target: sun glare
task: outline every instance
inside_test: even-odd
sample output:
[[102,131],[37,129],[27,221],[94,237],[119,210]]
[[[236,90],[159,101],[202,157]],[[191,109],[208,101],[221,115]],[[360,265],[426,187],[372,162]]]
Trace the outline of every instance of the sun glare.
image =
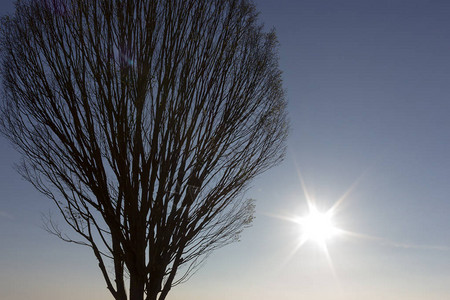
[[334,225],[332,221],[332,215],[329,211],[325,213],[320,212],[316,208],[312,208],[307,216],[300,218],[298,222],[301,227],[302,236],[302,240],[306,242],[310,240],[314,241],[320,244],[324,244],[327,240],[334,236],[338,233],[338,229]]

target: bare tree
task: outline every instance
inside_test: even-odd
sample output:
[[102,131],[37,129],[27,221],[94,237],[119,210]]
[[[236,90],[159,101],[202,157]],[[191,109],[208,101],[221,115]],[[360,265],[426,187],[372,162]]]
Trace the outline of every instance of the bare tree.
[[50,218],[47,228],[64,240],[88,246],[92,249],[111,294],[118,300],[165,299],[171,287],[189,278],[211,251],[237,240],[241,231],[252,222],[254,202],[244,199],[244,193],[253,178],[281,161],[284,155],[287,132],[285,102],[276,50],[277,44],[274,32],[264,32],[252,4],[245,0],[30,0],[17,2],[15,15],[2,18],[0,37],[3,100],[1,110],[1,131],[21,152],[23,159],[18,168],[22,176],[53,201],[77,238],[64,234]]

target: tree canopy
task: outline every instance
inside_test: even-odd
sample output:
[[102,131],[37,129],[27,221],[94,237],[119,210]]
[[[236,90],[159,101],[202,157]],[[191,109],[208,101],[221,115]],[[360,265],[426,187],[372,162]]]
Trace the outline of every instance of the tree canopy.
[[15,14],[2,18],[0,30],[0,75],[2,80],[1,131],[20,151],[23,158],[18,167],[20,174],[53,201],[74,234],[65,234],[50,218],[47,228],[64,240],[85,245],[92,249],[111,294],[118,300],[164,299],[173,286],[187,279],[211,251],[237,240],[241,231],[251,223],[255,204],[243,195],[253,178],[280,162],[284,156],[287,133],[286,106],[278,62],[276,37],[273,31],[266,32],[258,21],[255,7],[246,0],[29,0],[17,2]]

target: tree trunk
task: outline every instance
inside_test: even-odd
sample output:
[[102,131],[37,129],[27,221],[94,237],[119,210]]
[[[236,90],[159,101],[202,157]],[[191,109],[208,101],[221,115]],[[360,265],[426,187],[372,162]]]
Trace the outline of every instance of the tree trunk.
[[161,289],[162,277],[160,278],[155,276],[156,274],[157,273],[153,274],[152,273],[153,277],[148,284],[147,296],[146,300],[161,300],[165,298],[158,297],[159,292],[160,294]]
[[150,290],[148,293],[146,300],[158,300],[158,294],[159,292],[155,290]]
[[130,273],[130,300],[144,300],[144,284],[145,286],[144,280],[142,280],[140,276],[132,275]]

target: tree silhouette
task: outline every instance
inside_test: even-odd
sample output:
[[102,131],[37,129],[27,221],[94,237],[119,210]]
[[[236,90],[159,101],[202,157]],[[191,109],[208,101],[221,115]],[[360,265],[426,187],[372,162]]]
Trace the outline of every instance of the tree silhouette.
[[285,104],[276,50],[277,44],[274,32],[264,32],[253,5],[246,0],[30,0],[17,2],[15,15],[2,18],[0,33],[1,69],[3,95],[0,126],[2,132],[21,152],[23,159],[18,168],[21,175],[55,203],[65,221],[74,231],[76,238],[63,233],[51,218],[47,223],[47,229],[64,240],[88,246],[92,249],[111,294],[118,300],[165,299],[171,287],[188,279],[211,251],[237,240],[241,231],[252,222],[254,203],[242,197],[252,178],[282,161],[287,133]]

